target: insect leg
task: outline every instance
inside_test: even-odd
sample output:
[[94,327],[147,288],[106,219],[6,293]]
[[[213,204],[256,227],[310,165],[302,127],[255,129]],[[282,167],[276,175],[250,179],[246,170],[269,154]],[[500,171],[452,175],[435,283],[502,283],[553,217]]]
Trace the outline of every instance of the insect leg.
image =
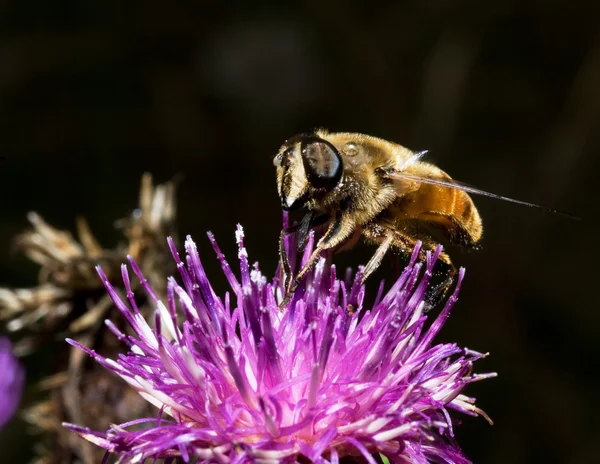
[[[441,283],[430,287],[426,292],[425,298],[426,304],[425,312],[438,305],[442,301],[444,300],[456,278],[458,273],[457,269],[451,260],[448,254],[442,251],[438,258],[439,262],[434,269],[438,269],[436,273],[438,276],[445,274],[444,279]],[[436,242],[424,240],[421,252],[424,255],[427,250],[435,250],[437,246]],[[440,271],[439,269],[441,264],[442,270]]]
[[[404,233],[396,229],[381,224],[373,223],[364,228],[364,234],[367,239],[374,242],[379,243],[379,247],[365,268],[362,283],[375,271],[380,264],[384,255],[391,245],[409,256],[416,244],[417,239],[413,235]],[[435,287],[429,293],[434,301],[438,301],[443,298],[453,282],[456,275],[456,269],[452,263],[448,254],[444,252],[439,254],[438,260],[449,269],[445,281]],[[435,242],[428,240],[423,240],[423,244],[419,254],[419,259],[425,262],[426,256],[426,252],[435,250],[436,246]]]
[[362,278],[361,285],[364,284],[367,279],[380,265],[383,258],[389,249],[392,244],[394,240],[393,234],[389,234],[379,246],[374,254],[367,264],[364,269]]
[[455,266],[451,263],[446,263],[449,267],[446,277],[441,283],[427,290],[425,295],[426,305],[425,311],[429,310],[436,306],[439,303],[444,300],[456,278],[458,272]]
[[284,229],[285,234],[297,233],[297,246],[298,250],[303,249],[307,241],[310,230],[326,223],[331,219],[327,214],[316,215],[314,212],[307,212],[303,217],[301,221],[291,226]]
[[322,251],[336,247],[344,241],[351,233],[355,227],[353,222],[346,216],[339,214],[329,226],[324,236],[320,239],[308,260],[296,276],[295,278],[290,280],[286,289],[286,294],[279,308],[282,309],[290,302],[294,292],[300,282],[312,268],[318,260]]
[[285,288],[287,285],[288,279],[291,280],[292,273],[287,253],[285,249],[285,237],[286,231],[282,230],[280,234],[279,248],[280,260],[282,268],[282,283]]

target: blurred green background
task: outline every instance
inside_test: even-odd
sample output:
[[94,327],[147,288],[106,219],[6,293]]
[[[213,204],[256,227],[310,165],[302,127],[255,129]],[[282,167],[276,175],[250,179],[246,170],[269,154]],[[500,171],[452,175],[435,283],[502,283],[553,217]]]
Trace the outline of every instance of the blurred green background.
[[[10,250],[13,237],[27,226],[25,214],[33,209],[56,227],[73,229],[75,215],[85,215],[102,243],[108,247],[120,239],[112,224],[136,207],[140,174],[149,170],[160,183],[183,173],[178,196],[180,232],[194,235],[219,288],[226,286],[203,232],[213,230],[226,254],[235,256],[234,227],[239,221],[246,229],[249,254],[268,273],[275,268],[281,216],[271,161],[280,144],[291,135],[320,125],[335,131],[366,132],[418,150],[430,149],[429,159],[456,178],[492,192],[561,209],[585,217],[581,222],[485,198],[475,199],[486,224],[482,251],[468,253],[453,249],[454,260],[468,269],[460,300],[440,338],[492,354],[475,369],[499,372],[499,378],[474,385],[468,390],[496,423],[492,428],[482,419],[465,418],[456,433],[467,454],[477,463],[588,463],[596,460],[600,433],[597,396],[600,367],[597,248],[598,178],[600,143],[600,2],[536,1],[302,2],[274,7],[269,3],[178,1],[4,1],[0,2],[0,199],[0,285],[34,286],[38,268]],[[5,462],[26,462],[30,446],[21,421],[15,420],[0,436],[0,454]],[[355,265],[365,263],[373,249],[362,246],[339,257],[341,263]],[[39,380],[38,364],[30,360],[29,380]],[[378,276],[390,275],[390,266],[385,263]]]

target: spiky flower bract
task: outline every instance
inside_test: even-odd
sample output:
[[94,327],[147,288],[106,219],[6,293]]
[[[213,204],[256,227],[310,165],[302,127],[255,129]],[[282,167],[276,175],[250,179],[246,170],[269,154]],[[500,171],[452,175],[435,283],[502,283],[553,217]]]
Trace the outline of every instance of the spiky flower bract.
[[[181,261],[172,239],[168,241],[183,283],[169,278],[167,302],[159,301],[134,260],[130,259],[131,268],[157,306],[152,328],[137,309],[126,265],[121,269],[127,295],[122,299],[99,268],[101,278],[115,304],[133,330],[134,336],[123,333],[109,320],[108,326],[130,349],[115,360],[108,359],[74,341],[68,340],[118,375],[160,410],[158,418],[137,419],[102,432],[71,424],[64,425],[94,443],[119,456],[121,462],[142,462],[146,459],[178,459],[183,461],[230,463],[254,462],[271,463],[304,461],[337,463],[343,456],[374,463],[377,452],[393,462],[469,462],[453,438],[451,409],[471,415],[483,414],[474,404],[474,400],[460,393],[467,384],[491,375],[472,375],[472,363],[484,355],[452,344],[432,344],[455,302],[464,271],[459,272],[456,289],[433,322],[426,321],[424,297],[439,250],[427,254],[426,264],[418,262],[420,243],[414,251],[407,267],[384,296],[382,285],[372,307],[363,307],[365,291],[360,272],[338,280],[335,267],[323,257],[297,290],[290,304],[281,312],[278,307],[283,289],[278,277],[270,282],[255,265],[250,267],[241,226],[236,233],[240,271],[237,277],[210,233],[209,237],[232,291],[218,298],[205,273],[195,244],[189,236],[185,242],[186,258]],[[312,233],[302,256],[295,257],[293,238],[286,240],[292,266],[306,261],[315,244]]]
[[10,341],[4,337],[0,337],[0,429],[6,424],[14,414],[20,402],[25,375],[23,368],[12,352],[12,346]]

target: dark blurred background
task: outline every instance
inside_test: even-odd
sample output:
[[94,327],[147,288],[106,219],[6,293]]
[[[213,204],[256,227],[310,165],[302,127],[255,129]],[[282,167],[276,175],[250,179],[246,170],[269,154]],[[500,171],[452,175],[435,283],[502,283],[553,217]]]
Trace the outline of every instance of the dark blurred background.
[[[452,250],[455,261],[468,269],[460,301],[441,337],[492,355],[475,367],[479,371],[497,371],[500,377],[472,386],[468,391],[496,422],[492,428],[482,419],[465,418],[456,433],[467,454],[477,463],[584,463],[596,461],[600,432],[597,398],[600,363],[596,213],[600,141],[600,4],[596,2],[437,1],[375,2],[308,1],[274,8],[267,3],[180,1],[5,1],[0,2],[0,219],[0,285],[35,286],[37,267],[10,250],[13,237],[28,226],[25,213],[33,209],[58,228],[73,230],[75,215],[85,215],[102,243],[109,248],[120,238],[112,223],[136,207],[140,175],[149,170],[160,183],[182,173],[178,197],[179,232],[193,234],[220,289],[226,288],[204,232],[212,229],[225,252],[235,257],[234,226],[244,224],[250,256],[268,273],[275,268],[281,216],[271,161],[280,144],[290,135],[318,126],[379,136],[417,150],[430,149],[429,159],[458,179],[496,193],[565,210],[585,218],[582,222],[486,198],[475,199],[486,224],[482,251]],[[30,448],[18,419],[0,437],[6,461],[25,462]],[[363,247],[339,257],[344,264],[364,264],[373,250]],[[40,378],[33,366],[28,375],[32,383]],[[386,263],[379,275],[384,278],[391,268]]]

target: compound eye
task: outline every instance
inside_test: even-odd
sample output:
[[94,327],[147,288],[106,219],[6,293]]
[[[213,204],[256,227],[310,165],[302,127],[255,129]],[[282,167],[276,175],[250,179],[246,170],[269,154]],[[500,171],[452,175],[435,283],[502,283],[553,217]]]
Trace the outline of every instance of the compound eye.
[[329,190],[333,189],[337,184],[341,178],[343,169],[341,156],[335,147],[331,143],[317,137],[310,137],[303,140],[301,146],[303,163],[308,180],[313,187]]

